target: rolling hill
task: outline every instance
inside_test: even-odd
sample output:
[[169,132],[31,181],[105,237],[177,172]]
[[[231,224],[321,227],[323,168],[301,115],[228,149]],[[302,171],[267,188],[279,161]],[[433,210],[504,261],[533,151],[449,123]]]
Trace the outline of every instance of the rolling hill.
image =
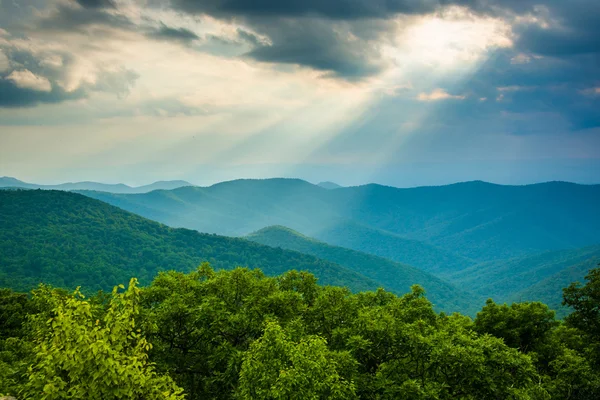
[[216,268],[230,269],[239,266],[262,269],[267,275],[277,275],[291,269],[304,270],[314,273],[322,284],[346,286],[355,291],[375,289],[383,285],[331,262],[293,251],[278,249],[237,238],[230,238],[183,229],[174,229],[138,216],[102,202],[74,193],[59,191],[31,190],[0,190],[0,286],[23,290],[31,289],[41,282],[68,288],[82,285],[89,289],[108,289],[118,283],[125,283],[132,276],[138,277],[142,283],[149,283],[158,271],[169,269],[190,271],[204,261],[209,261]]
[[318,230],[307,229],[310,235],[324,242],[338,246],[345,247],[414,266],[424,271],[434,274],[459,271],[475,264],[474,261],[434,246],[425,242],[405,238],[397,234],[379,229],[367,226],[351,221],[340,221]]
[[466,288],[483,298],[492,298],[499,302],[542,301],[558,311],[560,315],[564,315],[565,311],[561,306],[562,296],[562,289],[575,281],[583,282],[586,274],[600,262],[600,245],[582,248],[548,252],[509,260],[482,263],[456,273],[444,275],[447,280],[462,288]]
[[[144,194],[116,194],[86,191],[82,193],[166,224],[220,234],[242,236],[269,225],[282,225],[327,242],[339,237],[340,232],[347,231],[347,238],[331,243],[386,257],[430,270],[438,264],[427,266],[405,258],[408,253],[402,246],[386,245],[385,253],[380,247],[380,236],[373,232],[417,242],[432,249],[445,252],[445,257],[457,256],[455,260],[448,262],[451,273],[469,264],[469,260],[480,262],[520,257],[547,251],[589,246],[600,242],[600,185],[583,185],[561,182],[519,186],[505,186],[476,181],[443,186],[401,189],[372,184],[356,187],[346,187],[329,190],[298,179],[231,180],[208,187],[185,187],[167,191],[156,191]],[[435,253],[430,256],[421,253],[418,258],[437,260]],[[362,246],[352,245],[352,240]]]
[[114,193],[146,193],[155,190],[169,190],[185,186],[193,186],[188,182],[180,180],[168,181],[158,181],[150,184],[137,187],[133,187],[123,184],[109,184],[86,181],[85,182],[65,183],[54,185],[42,185],[24,182],[12,177],[0,177],[0,188],[16,188],[72,191],[77,190],[89,190],[104,191]]
[[403,264],[369,254],[327,244],[301,234],[284,226],[271,226],[250,234],[246,238],[252,241],[273,247],[278,247],[312,255],[322,259],[330,261],[380,282],[385,282],[386,288],[397,293],[406,293],[414,283],[424,287],[430,300],[435,304],[444,304],[448,308],[460,309],[474,311],[480,308],[481,304],[476,301],[474,296],[460,291],[455,287],[434,276],[409,265]]
[[509,298],[509,302],[534,301],[542,301],[552,309],[556,310],[559,317],[564,317],[569,314],[572,310],[562,305],[562,289],[567,287],[573,282],[585,283],[584,278],[590,270],[599,266],[600,262],[600,257],[597,256],[571,266],[539,282],[520,292],[513,295]]

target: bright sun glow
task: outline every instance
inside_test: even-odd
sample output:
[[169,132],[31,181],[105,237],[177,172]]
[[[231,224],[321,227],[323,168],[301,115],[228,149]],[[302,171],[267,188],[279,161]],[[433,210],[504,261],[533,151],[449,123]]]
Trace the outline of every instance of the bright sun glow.
[[512,44],[510,37],[510,27],[505,23],[499,20],[488,18],[476,18],[457,9],[455,9],[446,15],[433,17],[424,17],[404,30],[400,38],[399,48],[402,58],[407,58],[414,62],[440,67],[449,68],[467,62],[477,62],[485,55],[486,51],[493,48],[508,47]]

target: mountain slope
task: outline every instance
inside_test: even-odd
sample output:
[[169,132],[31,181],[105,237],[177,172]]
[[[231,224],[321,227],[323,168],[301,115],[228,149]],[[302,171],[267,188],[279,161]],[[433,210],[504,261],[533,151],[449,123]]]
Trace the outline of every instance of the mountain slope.
[[193,186],[188,182],[180,180],[172,181],[160,181],[147,185],[137,187],[133,187],[123,184],[107,184],[88,181],[84,182],[66,183],[54,185],[41,185],[24,182],[14,178],[8,177],[0,177],[0,187],[8,188],[9,187],[31,189],[60,190],[74,191],[75,190],[88,190],[103,191],[113,193],[127,193],[131,194],[138,193],[146,193],[155,190],[171,190],[179,187],[188,186]]
[[375,289],[381,285],[368,278],[330,262],[297,252],[273,248],[241,239],[204,234],[184,229],[174,229],[138,216],[102,202],[74,193],[59,191],[29,190],[0,190],[0,287],[10,287],[21,290],[29,289],[42,282],[64,287],[83,285],[89,289],[107,289],[119,282],[125,282],[132,276],[138,277],[142,283],[148,283],[159,270],[172,269],[188,271],[207,260],[216,268],[232,268],[238,266],[260,268],[268,275],[275,275],[291,269],[304,270],[314,273],[322,284],[346,286],[356,291]]
[[443,186],[403,189],[374,185],[369,185],[353,188],[344,188],[331,192],[336,199],[340,213],[363,224],[395,233],[408,238],[427,242],[466,257],[483,261],[516,257],[548,250],[583,247],[597,243],[600,239],[600,209],[597,205],[600,198],[600,185],[580,185],[563,182],[556,182],[519,186],[498,185],[477,181]]
[[308,230],[310,235],[326,243],[351,249],[389,259],[394,261],[408,264],[430,273],[435,274],[452,271],[458,271],[476,264],[473,260],[465,258],[423,242],[405,238],[393,233],[362,225],[353,221],[339,221],[319,230]]
[[453,274],[443,276],[449,281],[462,288],[467,288],[474,293],[484,297],[489,297],[501,302],[508,301],[535,300],[544,302],[555,307],[559,308],[562,297],[562,289],[574,281],[583,281],[587,271],[595,266],[600,258],[600,245],[577,249],[547,252],[525,257],[507,260],[482,263]]
[[245,237],[249,240],[273,247],[279,247],[312,255],[335,263],[380,282],[384,282],[387,289],[400,293],[406,293],[414,283],[424,287],[430,300],[435,304],[443,304],[448,309],[476,310],[480,305],[475,301],[475,297],[463,292],[434,276],[408,265],[399,263],[383,258],[336,246],[332,246],[301,234],[288,228],[280,226],[272,226],[257,231]]
[[[469,182],[445,186],[402,189],[371,184],[358,187],[349,187],[330,190],[300,180],[286,179],[244,180],[226,182],[208,187],[180,188],[166,192],[137,195],[118,195],[94,192],[83,192],[85,194],[170,225],[229,235],[245,235],[269,225],[283,225],[326,241],[325,233],[336,225],[359,230],[352,237],[363,236],[359,241],[365,245],[360,248],[341,241],[334,244],[372,253],[379,244],[360,232],[362,228],[394,235],[400,238],[420,242],[451,254],[464,257],[458,263],[463,264],[465,259],[487,261],[519,257],[546,251],[588,246],[600,242],[600,209],[597,205],[600,198],[600,185],[581,185],[559,182],[520,186],[507,186],[478,182]],[[405,251],[395,252],[394,247],[390,245],[386,251],[388,257],[422,267],[411,260],[402,259]]]
[[600,254],[569,267],[513,295],[507,300],[510,302],[533,301],[542,301],[552,309],[556,310],[559,317],[563,317],[569,314],[572,310],[562,305],[562,289],[567,287],[573,282],[585,283],[584,278],[592,268],[597,268],[600,263]]

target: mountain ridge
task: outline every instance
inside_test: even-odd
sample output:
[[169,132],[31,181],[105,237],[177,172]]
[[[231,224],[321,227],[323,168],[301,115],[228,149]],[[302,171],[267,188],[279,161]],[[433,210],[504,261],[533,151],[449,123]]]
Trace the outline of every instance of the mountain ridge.
[[[142,195],[122,195],[94,192],[80,192],[169,225],[232,236],[243,236],[266,226],[283,225],[326,242],[395,259],[418,267],[444,269],[443,265],[417,265],[414,260],[401,259],[407,253],[401,249],[396,252],[391,244],[377,253],[368,249],[377,247],[377,243],[369,242],[367,232],[383,232],[401,239],[420,242],[422,247],[431,246],[436,249],[457,256],[449,269],[455,271],[466,259],[480,262],[519,257],[546,251],[583,247],[597,243],[600,236],[600,209],[596,206],[600,195],[600,185],[583,185],[561,182],[552,182],[520,186],[500,185],[476,181],[450,185],[412,188],[397,188],[374,184],[328,190],[299,179],[273,179],[255,180],[246,179],[226,182],[206,187],[188,187]],[[353,247],[347,242],[335,242],[319,232],[340,231],[351,226],[357,227],[351,234],[363,247]]]
[[194,186],[190,183],[182,180],[157,181],[150,184],[138,186],[131,186],[121,183],[109,184],[91,181],[69,182],[51,185],[45,185],[25,182],[15,178],[5,176],[0,178],[0,187],[11,187],[29,189],[58,190],[65,190],[69,191],[80,190],[88,190],[103,191],[111,193],[133,194],[140,193],[146,193],[155,190],[171,190],[179,187],[188,186]]

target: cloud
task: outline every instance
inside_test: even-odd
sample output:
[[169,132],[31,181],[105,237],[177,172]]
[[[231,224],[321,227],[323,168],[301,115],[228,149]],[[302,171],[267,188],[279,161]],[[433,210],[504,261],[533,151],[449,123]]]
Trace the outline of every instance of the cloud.
[[116,94],[118,98],[122,98],[128,95],[140,76],[137,72],[123,67],[113,70],[108,70],[102,71],[96,79],[96,83],[93,87],[94,90]]
[[115,3],[111,0],[76,0],[78,4],[85,8],[115,8]]
[[46,78],[41,76],[37,76],[30,71],[26,69],[24,70],[16,70],[11,72],[5,79],[13,82],[15,86],[21,89],[28,89],[36,91],[46,92],[50,92],[52,88],[50,81]]
[[101,92],[114,94],[119,98],[126,97],[135,84],[139,76],[134,70],[110,63],[100,62],[95,63],[78,53],[79,47],[78,41],[72,41],[67,46],[72,48],[73,53],[68,53],[55,44],[50,46],[30,40],[18,40],[0,44],[4,46],[1,54],[6,55],[8,68],[0,72],[0,82],[2,93],[0,101],[0,107],[29,107],[45,103],[57,103],[65,101],[86,98],[93,92]]
[[254,33],[248,31],[240,28],[237,28],[237,36],[243,41],[256,47],[266,46],[267,45],[271,45],[271,42],[267,39],[259,36]]
[[[42,103],[56,103],[83,98],[87,94],[81,89],[72,92],[66,92],[59,87],[53,86],[50,91],[34,89],[29,87],[19,87],[13,80],[5,79],[0,79],[0,108],[30,107]],[[44,89],[47,87],[41,87]]]
[[436,0],[289,0],[285,1],[277,0],[264,0],[260,1],[250,0],[172,0],[172,6],[186,12],[199,14],[203,13],[220,17],[295,17],[316,16],[331,19],[349,20],[356,19],[388,18],[395,14],[426,14],[434,11],[440,6],[440,2]]
[[0,48],[0,73],[6,71],[10,68],[10,63],[8,58]]
[[161,22],[160,27],[154,30],[148,34],[149,37],[161,40],[171,40],[185,42],[189,42],[200,39],[200,38],[197,34],[190,30],[185,28],[173,28],[168,26]]
[[463,95],[452,95],[447,92],[444,89],[438,88],[429,93],[420,93],[417,98],[420,101],[424,102],[444,100],[453,99],[459,100],[463,100],[467,97]]
[[531,53],[546,56],[564,56],[568,55],[596,53],[600,52],[600,44],[597,39],[600,35],[600,2],[593,0],[547,0],[543,1],[535,0],[492,0],[494,1],[480,2],[474,1],[469,6],[476,10],[489,14],[497,15],[513,21],[516,38],[516,48],[527,54]]
[[529,55],[522,53],[520,53],[515,56],[511,58],[511,64],[525,64],[530,62],[531,61],[531,57]]
[[320,19],[287,19],[274,21],[270,23],[253,27],[271,40],[270,44],[261,43],[245,55],[258,61],[265,62],[306,66],[318,70],[328,72],[336,76],[352,79],[373,75],[381,71],[383,62],[375,41],[362,40],[353,34],[353,27],[345,23],[334,23]]
[[[122,14],[114,12],[114,10],[103,7],[74,7],[70,5],[60,4],[46,15],[42,15],[36,22],[35,29],[39,31],[73,32],[77,31],[84,32],[93,27],[98,26],[115,28],[125,30],[137,30],[136,25],[128,18]],[[97,2],[88,2],[92,4]]]

